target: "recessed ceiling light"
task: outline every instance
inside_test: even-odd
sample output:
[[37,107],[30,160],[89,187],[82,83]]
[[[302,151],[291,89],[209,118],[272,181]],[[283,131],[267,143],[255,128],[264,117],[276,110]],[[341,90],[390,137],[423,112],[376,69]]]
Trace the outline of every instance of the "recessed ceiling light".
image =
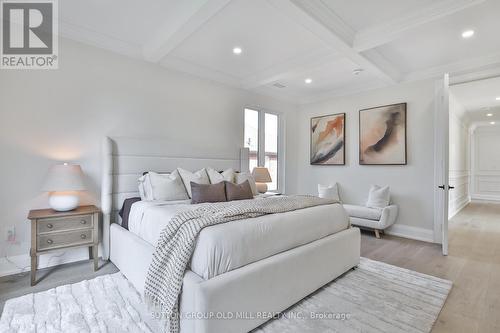
[[499,101],[500,101],[500,97],[496,97],[496,100]]
[[234,47],[233,49],[233,53],[238,55],[242,53],[242,49],[239,47]]
[[495,122],[494,121],[489,123],[492,125],[495,125]]
[[304,82],[307,84],[311,84],[312,83],[312,79],[310,78],[306,78]]
[[469,38],[470,38],[475,34],[474,30],[467,30],[462,33],[462,37],[466,39]]
[[489,113],[485,116],[490,117],[494,116],[492,115],[494,114]]

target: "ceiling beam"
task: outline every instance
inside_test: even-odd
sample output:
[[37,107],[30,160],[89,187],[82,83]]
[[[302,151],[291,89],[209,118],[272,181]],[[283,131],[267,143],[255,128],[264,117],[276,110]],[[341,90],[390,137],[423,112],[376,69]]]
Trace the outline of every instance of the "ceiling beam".
[[159,62],[186,39],[200,28],[227,5],[232,1],[230,0],[217,0],[195,1],[180,1],[180,7],[175,16],[170,19],[166,19],[164,24],[143,47],[143,54],[145,59],[152,62]]
[[399,79],[399,72],[387,62],[384,67],[377,65],[368,58],[356,51],[352,46],[355,34],[355,32],[349,27],[327,6],[320,0],[267,0],[279,11],[287,16],[293,21],[299,24],[315,35],[334,50],[338,51],[344,56],[360,66],[360,67],[373,73],[386,83],[391,84],[396,83]]
[[367,28],[356,33],[353,44],[354,49],[359,52],[369,50],[388,43],[400,37],[406,32],[428,23],[442,18],[463,10],[483,3],[486,0],[442,0],[434,2],[430,5],[414,11],[394,19]]

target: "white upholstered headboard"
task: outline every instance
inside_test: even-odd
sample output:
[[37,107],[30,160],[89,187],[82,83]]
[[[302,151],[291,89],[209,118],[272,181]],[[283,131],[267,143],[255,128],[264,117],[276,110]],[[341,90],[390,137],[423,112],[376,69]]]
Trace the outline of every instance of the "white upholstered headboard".
[[117,222],[118,212],[123,202],[127,198],[139,196],[137,181],[144,171],[170,172],[179,167],[194,171],[206,167],[212,167],[218,170],[232,168],[237,171],[248,171],[249,165],[249,149],[235,146],[232,150],[222,150],[207,143],[197,147],[193,147],[162,139],[152,139],[119,137],[113,138],[105,137],[102,146],[102,174],[101,207],[103,214],[103,259],[107,260],[109,256],[109,229],[112,223]]

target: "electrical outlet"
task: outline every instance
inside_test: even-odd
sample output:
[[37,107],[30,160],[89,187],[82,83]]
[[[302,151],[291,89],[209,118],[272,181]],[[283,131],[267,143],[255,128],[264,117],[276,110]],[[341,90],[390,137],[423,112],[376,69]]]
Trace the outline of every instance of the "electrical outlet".
[[15,226],[10,226],[7,230],[7,242],[12,243],[16,243],[16,230]]

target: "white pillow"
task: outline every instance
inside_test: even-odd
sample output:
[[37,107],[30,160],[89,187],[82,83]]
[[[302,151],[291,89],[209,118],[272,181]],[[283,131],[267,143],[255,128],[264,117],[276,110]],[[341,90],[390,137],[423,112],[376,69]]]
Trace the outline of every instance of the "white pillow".
[[142,201],[149,201],[153,200],[153,196],[151,182],[150,183],[149,173],[147,173],[139,178],[138,181],[138,187],[140,196]]
[[176,169],[179,173],[181,177],[190,199],[192,196],[191,187],[190,183],[192,182],[200,184],[210,184],[210,182],[206,169],[204,168],[194,173],[191,172],[181,168]]
[[326,185],[318,184],[318,195],[320,198],[324,198],[336,200],[340,202],[340,198],[338,188],[338,184],[336,183],[332,185]]
[[252,192],[254,196],[259,194],[257,190],[257,189],[254,177],[253,176],[250,172],[242,172],[234,174],[236,175],[235,179],[237,184],[240,184],[246,181],[247,180],[249,181]]
[[234,183],[235,173],[235,171],[231,168],[226,170],[221,173],[216,170],[212,168],[207,168],[207,173],[209,177],[210,183],[213,184],[219,183],[223,181],[226,181]]
[[152,189],[153,198],[152,200],[170,201],[171,200],[184,200],[188,199],[188,195],[185,188],[179,173],[176,170],[170,174],[159,174],[155,172],[149,172],[148,174]]
[[384,208],[388,206],[390,202],[390,190],[389,186],[381,187],[377,185],[373,185],[370,189],[366,206],[370,208]]

